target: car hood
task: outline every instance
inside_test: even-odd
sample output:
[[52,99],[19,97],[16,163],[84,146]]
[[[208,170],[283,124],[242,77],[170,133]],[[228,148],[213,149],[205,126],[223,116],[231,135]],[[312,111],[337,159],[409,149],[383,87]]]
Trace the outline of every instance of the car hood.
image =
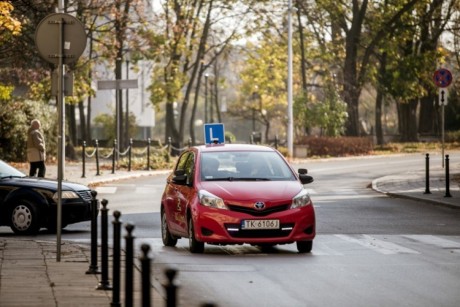
[[[57,190],[58,182],[57,180],[43,178],[25,177],[20,178],[12,178],[8,180],[8,184],[18,186],[36,188],[40,188],[52,190]],[[90,189],[88,187],[81,184],[63,181],[62,182],[62,190],[73,190],[77,191],[88,190]],[[4,180],[3,183],[7,183]]]
[[255,201],[278,202],[292,199],[295,196],[303,189],[302,185],[296,181],[210,181],[201,183],[201,188],[227,201],[235,200],[236,201],[242,200],[247,201]]

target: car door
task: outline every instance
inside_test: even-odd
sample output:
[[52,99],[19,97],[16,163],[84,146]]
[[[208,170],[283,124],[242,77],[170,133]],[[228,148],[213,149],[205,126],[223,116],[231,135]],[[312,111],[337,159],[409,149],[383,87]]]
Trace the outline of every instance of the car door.
[[179,233],[183,235],[187,235],[187,224],[186,226],[187,208],[190,201],[190,197],[193,197],[193,179],[195,155],[192,151],[187,151],[180,156],[176,167],[175,172],[182,171],[186,177],[185,182],[175,182],[172,179],[169,184],[167,204],[171,223],[170,228],[173,233]]

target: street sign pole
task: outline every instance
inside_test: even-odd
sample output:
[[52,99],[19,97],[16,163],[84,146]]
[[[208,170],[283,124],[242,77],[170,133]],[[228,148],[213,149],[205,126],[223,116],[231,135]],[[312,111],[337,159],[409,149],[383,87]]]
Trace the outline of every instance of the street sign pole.
[[436,70],[433,77],[436,86],[438,86],[439,90],[438,98],[441,109],[441,132],[442,154],[442,168],[444,168],[444,164],[445,136],[445,105],[447,105],[447,101],[448,93],[447,88],[451,83],[453,78],[451,73],[448,69],[441,68]]
[[114,154],[118,162],[119,149],[120,143],[120,137],[121,133],[120,128],[120,123],[122,116],[120,113],[120,90],[132,88],[138,88],[138,79],[129,79],[125,80],[100,80],[97,84],[98,90],[115,90],[115,125],[116,123],[115,131],[117,143],[116,147],[117,152]]
[[64,33],[64,19],[60,17],[59,24],[59,44],[58,42],[59,49],[58,56],[59,54],[58,67],[58,89],[57,93],[58,111],[59,124],[58,143],[58,196],[56,229],[57,231],[57,253],[56,258],[57,262],[60,262],[61,254],[61,236],[62,214],[62,189],[63,171],[63,160],[65,156],[65,149],[63,139],[65,134],[64,129],[64,123],[65,119],[64,116],[65,112],[64,89],[64,68],[63,59],[64,51],[63,53]]
[[[71,15],[63,13],[55,13],[47,16],[40,22],[35,33],[35,43],[41,57],[45,60],[53,64],[57,67],[57,88],[56,97],[58,113],[58,165],[57,192],[58,194],[56,218],[56,241],[57,251],[56,260],[60,263],[61,255],[62,207],[62,183],[64,171],[65,145],[65,103],[64,99],[65,93],[64,71],[65,65],[75,62],[81,55],[85,49],[87,36],[84,27],[80,21]],[[63,11],[63,0],[58,0],[59,11]]]

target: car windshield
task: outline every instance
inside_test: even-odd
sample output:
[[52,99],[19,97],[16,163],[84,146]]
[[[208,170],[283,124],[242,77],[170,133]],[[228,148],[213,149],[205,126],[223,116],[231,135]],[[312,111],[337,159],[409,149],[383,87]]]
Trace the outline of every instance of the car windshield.
[[0,160],[0,178],[11,177],[25,177],[25,174],[24,174],[15,168],[11,166]]
[[204,152],[201,156],[201,179],[205,181],[213,181],[224,180],[235,181],[239,180],[256,181],[264,181],[269,180],[278,181],[295,180],[295,177],[291,169],[285,161],[277,152],[259,151],[230,151],[228,152]]

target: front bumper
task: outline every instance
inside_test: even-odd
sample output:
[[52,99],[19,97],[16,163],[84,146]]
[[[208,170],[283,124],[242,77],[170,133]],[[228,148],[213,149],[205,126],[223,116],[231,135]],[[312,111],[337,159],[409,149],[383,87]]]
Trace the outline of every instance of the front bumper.
[[[290,209],[264,216],[255,216],[234,211],[210,208],[198,205],[196,210],[193,214],[194,223],[196,231],[195,237],[202,242],[214,244],[282,244],[291,243],[297,241],[310,241],[314,239],[316,233],[315,224],[315,215],[313,205],[296,209]],[[278,229],[268,229],[246,230],[241,227],[243,220],[269,220],[279,220],[280,226]]]

